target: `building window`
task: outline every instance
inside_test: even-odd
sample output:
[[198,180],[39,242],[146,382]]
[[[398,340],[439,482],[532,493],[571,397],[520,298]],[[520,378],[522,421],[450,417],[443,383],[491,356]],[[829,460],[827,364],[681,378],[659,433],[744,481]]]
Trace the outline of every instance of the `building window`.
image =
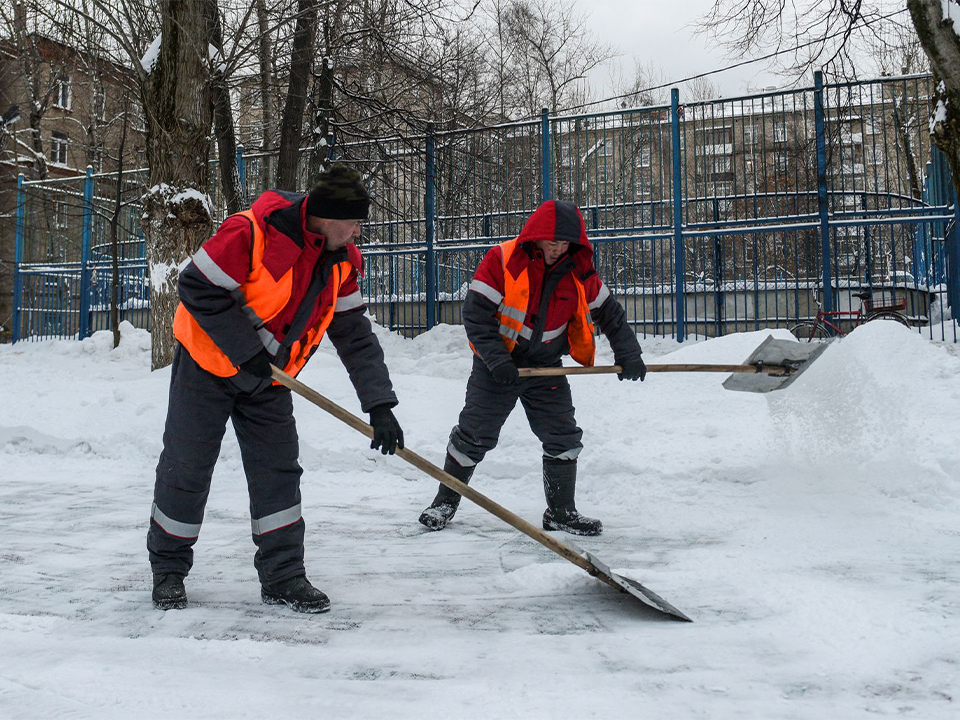
[[786,142],[787,138],[786,133],[786,127],[783,123],[779,123],[774,125],[774,141],[780,143]]
[[71,109],[72,92],[71,83],[69,75],[65,73],[61,73],[57,77],[55,81],[53,105],[65,109]]
[[749,146],[755,144],[755,126],[751,124],[747,124],[743,126],[743,141],[745,145]]
[[60,201],[54,201],[54,209],[53,218],[55,227],[62,229],[66,228],[68,224],[68,206],[66,202]]
[[96,118],[103,121],[105,114],[105,105],[106,95],[105,90],[102,85],[97,85],[94,90],[93,99],[93,113]]
[[639,156],[637,160],[637,166],[641,168],[649,168],[651,165],[651,150],[649,146],[640,149]]
[[731,158],[727,155],[716,155],[711,160],[711,169],[713,173],[718,174],[729,173],[731,170]]
[[66,134],[54,132],[51,139],[51,164],[66,165],[68,158],[68,146],[69,140]]

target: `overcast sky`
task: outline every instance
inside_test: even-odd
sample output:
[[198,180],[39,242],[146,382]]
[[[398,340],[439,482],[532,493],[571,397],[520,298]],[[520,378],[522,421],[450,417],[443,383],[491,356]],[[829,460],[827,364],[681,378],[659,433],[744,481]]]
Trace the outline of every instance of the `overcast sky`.
[[[707,37],[694,34],[692,26],[710,10],[713,0],[574,0],[582,13],[589,13],[588,25],[596,37],[621,49],[624,54],[619,60],[628,76],[632,76],[636,58],[645,64],[652,62],[662,68],[667,80],[679,79],[734,63],[743,58],[726,58],[723,49],[711,45]],[[765,62],[752,65],[711,76],[710,80],[719,87],[724,96],[743,94],[748,87],[760,87],[786,84],[785,80],[768,72]],[[611,95],[609,71],[605,69],[590,78],[593,85],[604,88],[602,97]]]

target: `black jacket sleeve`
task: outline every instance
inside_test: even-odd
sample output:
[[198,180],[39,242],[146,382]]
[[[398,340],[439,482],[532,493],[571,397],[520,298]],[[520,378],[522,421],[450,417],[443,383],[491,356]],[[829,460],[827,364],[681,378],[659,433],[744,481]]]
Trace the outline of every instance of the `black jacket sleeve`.
[[326,333],[333,343],[356,391],[363,411],[368,412],[374,407],[385,405],[392,408],[398,404],[384,359],[384,354],[363,306],[344,312],[335,313]]
[[244,314],[238,301],[230,291],[211,283],[191,261],[179,275],[178,292],[180,300],[199,325],[211,338],[236,367],[255,355],[264,347],[252,323]]
[[593,320],[609,341],[617,364],[627,360],[641,355],[642,351],[634,331],[626,319],[625,311],[612,294],[599,307],[591,312]]
[[463,321],[468,339],[472,344],[482,360],[490,370],[513,360],[507,349],[499,332],[499,323],[496,315],[498,307],[490,300],[477,292],[469,291],[464,302],[463,313]]

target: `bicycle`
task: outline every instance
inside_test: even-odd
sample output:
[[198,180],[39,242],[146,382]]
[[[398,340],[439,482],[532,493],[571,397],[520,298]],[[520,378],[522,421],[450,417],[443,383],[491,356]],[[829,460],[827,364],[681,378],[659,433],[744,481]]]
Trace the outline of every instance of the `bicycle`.
[[[872,292],[867,291],[852,294],[861,301],[857,310],[837,311],[824,311],[821,304],[817,299],[818,312],[815,320],[804,320],[791,327],[790,331],[799,342],[825,341],[833,337],[843,337],[860,325],[877,320],[892,320],[909,327],[911,322],[902,312],[906,307],[906,298],[887,297],[883,292],[879,301],[874,301]],[[842,328],[841,324],[853,324],[847,331]]]

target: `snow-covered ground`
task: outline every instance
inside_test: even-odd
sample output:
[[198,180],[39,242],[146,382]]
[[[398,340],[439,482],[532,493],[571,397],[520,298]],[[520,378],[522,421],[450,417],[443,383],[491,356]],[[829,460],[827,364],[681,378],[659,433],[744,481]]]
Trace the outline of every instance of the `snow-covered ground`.
[[[644,583],[693,617],[693,624],[653,620],[636,605],[468,502],[445,532],[427,533],[416,521],[437,486],[403,461],[374,454],[360,435],[298,397],[295,409],[301,436],[308,575],[333,598],[332,612],[312,617],[261,604],[252,558],[246,488],[235,438],[227,431],[188,588],[190,608],[164,613],[153,609],[144,540],[165,411],[169,371],[149,372],[149,336],[128,327],[117,351],[105,333],[77,341],[0,346],[0,718],[360,718],[639,717],[664,718],[848,718],[901,715],[930,719],[960,716],[960,355],[956,346],[932,343],[894,323],[871,323],[832,345],[791,387],[771,395],[725,392],[720,375],[657,374],[640,383],[619,383],[613,375],[571,378],[586,447],[580,462],[579,509],[604,519],[604,536],[575,540],[620,572]],[[462,328],[443,326],[412,341],[381,332],[408,446],[438,463],[460,408],[470,362]],[[543,509],[539,447],[518,408],[473,485],[536,524]],[[760,332],[694,343],[643,340],[647,361],[740,363],[768,333]],[[354,411],[359,406],[333,351],[325,344],[300,379]]]

